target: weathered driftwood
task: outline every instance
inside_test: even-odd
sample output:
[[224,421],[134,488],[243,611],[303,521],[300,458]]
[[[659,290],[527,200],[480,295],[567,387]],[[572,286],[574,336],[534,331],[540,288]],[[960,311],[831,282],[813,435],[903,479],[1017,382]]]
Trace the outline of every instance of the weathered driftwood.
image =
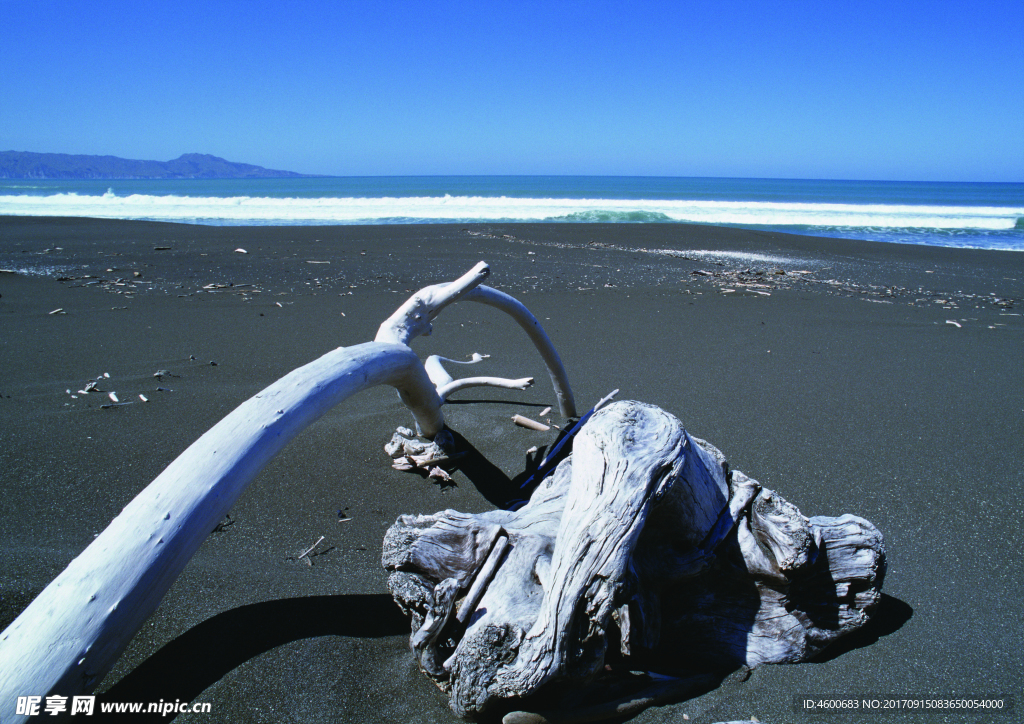
[[[708,672],[806,660],[837,638],[863,625],[879,602],[886,557],[880,533],[867,521],[854,516],[804,518],[794,506],[738,471],[730,471],[720,451],[688,434],[677,419],[656,407],[621,401],[596,412],[576,438],[572,455],[558,466],[521,509],[469,515],[449,510],[433,515],[400,517],[384,539],[383,565],[392,572],[389,583],[396,601],[412,618],[412,647],[423,670],[449,695],[453,711],[470,719],[488,710],[514,710],[523,698],[547,705],[593,684],[607,702],[590,706],[584,718],[577,698],[568,714],[509,714],[507,721],[576,721],[622,715],[707,685]],[[634,671],[654,671],[637,691]]]
[[[455,282],[427,287],[413,296],[381,326],[375,341],[333,351],[286,376],[238,407],[177,458],[42,592],[0,636],[0,714],[5,722],[15,720],[13,705],[18,696],[72,695],[89,691],[98,684],[204,540],[263,466],[292,438],[335,405],[361,390],[384,384],[395,387],[424,435],[432,438],[443,429],[442,398],[458,386],[448,377],[439,391],[408,343],[418,335],[430,333],[431,322],[446,305],[461,299],[482,302],[509,313],[533,340],[548,367],[564,414],[571,417],[575,412],[566,373],[551,343],[534,316],[512,297],[480,285],[490,271],[483,262]],[[502,380],[479,383],[506,386]]]
[[541,355],[548,370],[559,404],[561,414],[565,417],[575,417],[577,412],[566,372],[558,354],[536,317],[521,303],[509,295],[489,287],[479,285],[489,273],[487,265],[482,262],[472,270],[455,282],[427,287],[419,291],[382,324],[375,339],[379,342],[395,342],[407,345],[416,336],[425,336],[431,333],[433,320],[446,305],[458,300],[473,301],[491,306],[511,316],[527,334]]
[[452,360],[434,355],[427,358],[424,362],[424,366],[442,401],[447,400],[448,396],[457,391],[473,387],[485,386],[512,389],[524,390],[532,386],[534,382],[534,378],[509,379],[483,376],[453,379],[444,367],[443,363],[468,365],[483,361],[489,355],[481,355],[475,352],[470,360]]

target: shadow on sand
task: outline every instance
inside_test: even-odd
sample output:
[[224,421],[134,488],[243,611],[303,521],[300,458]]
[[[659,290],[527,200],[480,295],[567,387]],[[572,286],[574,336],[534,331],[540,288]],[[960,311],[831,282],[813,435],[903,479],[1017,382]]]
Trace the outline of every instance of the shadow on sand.
[[[409,634],[409,623],[388,594],[318,596],[283,599],[246,605],[218,614],[190,629],[166,645],[104,693],[97,695],[97,715],[102,701],[119,702],[195,701],[204,690],[247,661],[279,646],[302,639],[327,636],[375,638]],[[169,717],[154,714],[148,716],[133,716],[132,721],[169,721]]]
[[[204,690],[247,661],[278,646],[302,639],[331,635],[370,638],[409,635],[409,623],[387,593],[367,595],[318,596],[276,600],[239,607],[211,617],[170,642],[107,691],[97,696],[97,711],[101,702],[196,700]],[[452,431],[459,449],[466,453],[457,466],[489,502],[505,509],[530,496],[530,486],[522,486],[533,477],[547,449],[553,449],[559,440],[527,457],[524,471],[511,479],[458,432]],[[602,697],[646,700],[641,707],[677,703],[704,694],[718,687],[727,678],[744,677],[742,670],[721,660],[716,673],[693,672],[688,679],[676,683],[644,688],[637,682],[600,682]],[[841,639],[809,663],[826,663],[849,651],[871,645],[900,629],[914,615],[911,605],[884,593],[877,612],[865,627]],[[736,659],[745,648],[747,631],[737,631],[734,646]],[[168,717],[156,714],[133,717],[133,721],[170,721]],[[546,696],[533,701],[518,703],[544,707]],[[635,711],[624,717],[614,717],[606,721],[626,721],[639,712]],[[833,612],[817,611],[826,616]]]
[[893,634],[913,617],[913,608],[905,602],[882,592],[881,600],[874,615],[861,629],[841,638],[808,663],[826,663],[848,652],[875,644],[880,638]]

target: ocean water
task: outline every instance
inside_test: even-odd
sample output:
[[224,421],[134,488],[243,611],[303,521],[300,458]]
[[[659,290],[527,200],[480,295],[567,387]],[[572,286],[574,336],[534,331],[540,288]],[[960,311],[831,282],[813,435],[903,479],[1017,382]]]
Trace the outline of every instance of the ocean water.
[[1024,184],[633,177],[509,176],[441,176],[433,177],[362,177],[232,180],[0,180],[0,215],[59,216],[153,220],[218,225],[284,225],[525,222],[695,223],[902,243],[1024,251]]

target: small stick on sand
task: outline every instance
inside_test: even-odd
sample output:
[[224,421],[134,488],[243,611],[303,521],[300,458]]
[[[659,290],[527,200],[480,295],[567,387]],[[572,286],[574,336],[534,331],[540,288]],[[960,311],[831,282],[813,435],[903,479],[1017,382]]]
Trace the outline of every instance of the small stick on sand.
[[297,560],[300,560],[306,556],[311,552],[324,540],[325,536],[321,536],[319,540],[308,549],[299,556]]
[[513,422],[517,425],[526,428],[538,431],[546,431],[550,429],[549,426],[531,419],[530,419],[517,414],[512,417]]

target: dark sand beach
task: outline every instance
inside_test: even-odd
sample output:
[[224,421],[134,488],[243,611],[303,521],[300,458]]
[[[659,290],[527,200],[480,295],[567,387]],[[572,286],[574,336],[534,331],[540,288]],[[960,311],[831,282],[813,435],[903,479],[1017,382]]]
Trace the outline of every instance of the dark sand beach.
[[[491,264],[489,284],[520,298],[540,319],[561,354],[582,411],[610,392],[661,406],[725,453],[733,466],[783,495],[807,516],[853,513],[871,520],[884,534],[889,557],[882,604],[875,622],[813,663],[760,668],[693,700],[647,710],[631,721],[707,723],[756,717],[762,722],[1012,722],[1017,711],[794,711],[796,699],[1019,699],[1024,681],[1024,535],[1021,531],[1024,455],[1024,254],[848,241],[688,225],[571,225],[210,227],[141,222],[0,218],[0,335],[0,628],[5,627],[166,465],[228,412],[276,379],[338,346],[365,342],[413,290],[458,277],[480,259]],[[110,701],[209,701],[212,713],[177,716],[178,722],[456,722],[443,697],[418,670],[408,649],[408,624],[391,601],[380,561],[382,535],[400,514],[487,510],[509,499],[509,480],[523,471],[528,447],[548,445],[555,436],[514,427],[511,415],[535,416],[555,401],[541,360],[522,333],[493,309],[462,303],[443,312],[432,336],[412,343],[418,353],[463,358],[476,351],[492,356],[478,374],[538,379],[529,391],[468,390],[444,407],[447,423],[481,453],[481,463],[446,487],[392,468],[382,445],[411,417],[390,388],[378,388],[342,403],[289,445],[242,495],[223,529],[211,535],[99,689]],[[134,404],[103,409],[109,391]],[[323,535],[311,565],[297,557]],[[100,393],[74,394],[103,374]]]

